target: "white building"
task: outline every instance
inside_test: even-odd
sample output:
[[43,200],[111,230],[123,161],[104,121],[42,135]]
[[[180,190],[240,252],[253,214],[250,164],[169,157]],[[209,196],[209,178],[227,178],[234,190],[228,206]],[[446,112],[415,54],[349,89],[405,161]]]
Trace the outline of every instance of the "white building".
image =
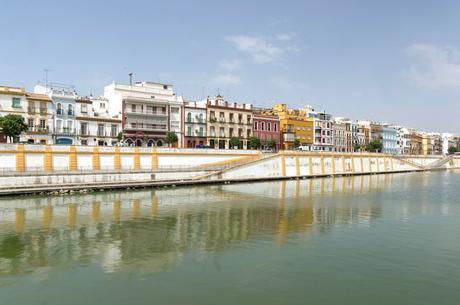
[[313,106],[306,106],[305,108],[306,116],[314,119],[315,136],[314,137],[314,150],[325,151],[334,151],[333,144],[332,115],[328,114],[324,112],[320,112],[314,111]]
[[107,99],[103,98],[77,98],[76,103],[76,113],[78,137],[78,141],[80,145],[97,146],[113,146],[118,145],[118,135],[121,130],[121,116],[119,115],[113,117],[109,115],[109,103]]
[[142,81],[144,82],[137,82],[133,85],[128,85],[113,83],[104,88],[104,97],[107,98],[110,104],[109,114],[112,116],[122,114],[122,130],[123,140],[127,145],[146,146],[163,146],[167,132],[171,131],[176,133],[178,140],[177,147],[183,147],[182,121],[183,101],[181,97],[177,97],[173,91],[173,85]]
[[44,94],[48,95],[52,101],[52,109],[54,114],[53,131],[52,129],[53,142],[56,144],[77,144],[77,123],[75,113],[77,95],[75,89],[71,86],[67,86],[51,84],[49,86],[37,85],[33,88],[35,93]]
[[[8,139],[9,141],[20,142],[26,142],[32,144],[51,144],[52,142],[50,131],[50,127],[52,126],[52,112],[51,101],[46,95],[30,93],[26,92],[23,88],[16,87],[0,86],[0,116],[4,116],[10,114],[14,114],[19,115],[24,118],[24,122],[28,125],[28,130],[15,139]],[[6,141],[7,139],[2,138],[1,140]]]
[[184,148],[194,148],[198,145],[207,145],[207,135],[206,130],[207,114],[206,105],[202,103],[192,102],[184,102]]

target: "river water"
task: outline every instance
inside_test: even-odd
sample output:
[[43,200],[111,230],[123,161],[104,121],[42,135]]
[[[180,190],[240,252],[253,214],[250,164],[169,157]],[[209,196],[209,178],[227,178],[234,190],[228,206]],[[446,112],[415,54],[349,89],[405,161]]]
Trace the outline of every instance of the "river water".
[[39,196],[0,198],[0,304],[219,304],[434,304],[460,304],[460,172],[421,173],[296,180],[214,186],[150,189],[57,196]]

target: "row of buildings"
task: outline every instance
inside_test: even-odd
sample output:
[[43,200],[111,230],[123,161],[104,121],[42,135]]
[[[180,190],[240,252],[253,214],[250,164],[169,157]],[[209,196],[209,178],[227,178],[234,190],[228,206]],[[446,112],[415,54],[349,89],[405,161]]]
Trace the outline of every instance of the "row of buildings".
[[[178,140],[173,146],[186,148],[207,147],[225,149],[233,148],[248,149],[252,138],[259,138],[262,148],[281,149],[298,149],[316,151],[354,152],[370,147],[370,143],[380,142],[383,153],[396,154],[423,154],[430,155],[447,153],[449,146],[460,147],[460,138],[454,135],[445,133],[428,133],[401,126],[370,121],[357,121],[317,111],[311,106],[292,110],[285,104],[277,104],[270,108],[256,108],[251,104],[230,102],[219,95],[199,101],[188,101],[175,94],[172,85],[149,82],[138,82],[127,84],[113,83],[104,87],[104,94],[98,97],[78,95],[73,87],[56,84],[34,86],[33,93],[18,87],[0,86],[0,116],[15,114],[23,116],[29,129],[14,141],[33,144],[65,144],[97,146],[163,146],[168,132],[176,133]],[[0,142],[9,140],[0,132]],[[234,145],[237,138],[239,145]]]

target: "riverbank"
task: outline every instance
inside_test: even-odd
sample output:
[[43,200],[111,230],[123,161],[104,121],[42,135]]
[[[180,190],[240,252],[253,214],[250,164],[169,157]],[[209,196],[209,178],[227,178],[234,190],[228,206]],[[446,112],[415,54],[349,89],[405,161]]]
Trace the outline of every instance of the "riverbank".
[[94,190],[177,186],[181,185],[220,184],[255,181],[365,175],[423,171],[441,169],[460,168],[460,156],[398,156],[382,154],[358,153],[331,153],[284,151],[266,154],[256,151],[244,150],[178,149],[128,148],[108,147],[110,148],[63,146],[9,145],[0,147],[0,196],[27,194],[60,194],[72,192],[86,192]]

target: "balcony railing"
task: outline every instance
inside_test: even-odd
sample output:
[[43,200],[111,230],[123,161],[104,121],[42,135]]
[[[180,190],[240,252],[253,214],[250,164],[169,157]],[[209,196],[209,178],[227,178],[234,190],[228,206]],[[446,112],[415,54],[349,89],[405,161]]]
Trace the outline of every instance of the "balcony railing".
[[76,135],[76,130],[75,128],[71,128],[63,127],[61,128],[57,128],[54,130],[54,134],[63,135]]
[[34,126],[29,126],[28,131],[30,133],[47,133],[49,132],[49,128],[48,127]]
[[163,111],[159,111],[143,110],[145,111],[136,110],[132,111],[134,110],[128,108],[126,111],[127,114],[140,115],[157,116],[167,116],[167,113]]
[[61,109],[57,109],[56,113],[57,113],[58,116],[66,116],[64,115],[70,116],[74,116],[75,114],[76,113],[72,110],[64,111],[66,110]]
[[138,130],[155,131],[164,131],[168,130],[166,126],[149,124],[137,124],[135,125],[129,125],[125,128],[131,130]]

